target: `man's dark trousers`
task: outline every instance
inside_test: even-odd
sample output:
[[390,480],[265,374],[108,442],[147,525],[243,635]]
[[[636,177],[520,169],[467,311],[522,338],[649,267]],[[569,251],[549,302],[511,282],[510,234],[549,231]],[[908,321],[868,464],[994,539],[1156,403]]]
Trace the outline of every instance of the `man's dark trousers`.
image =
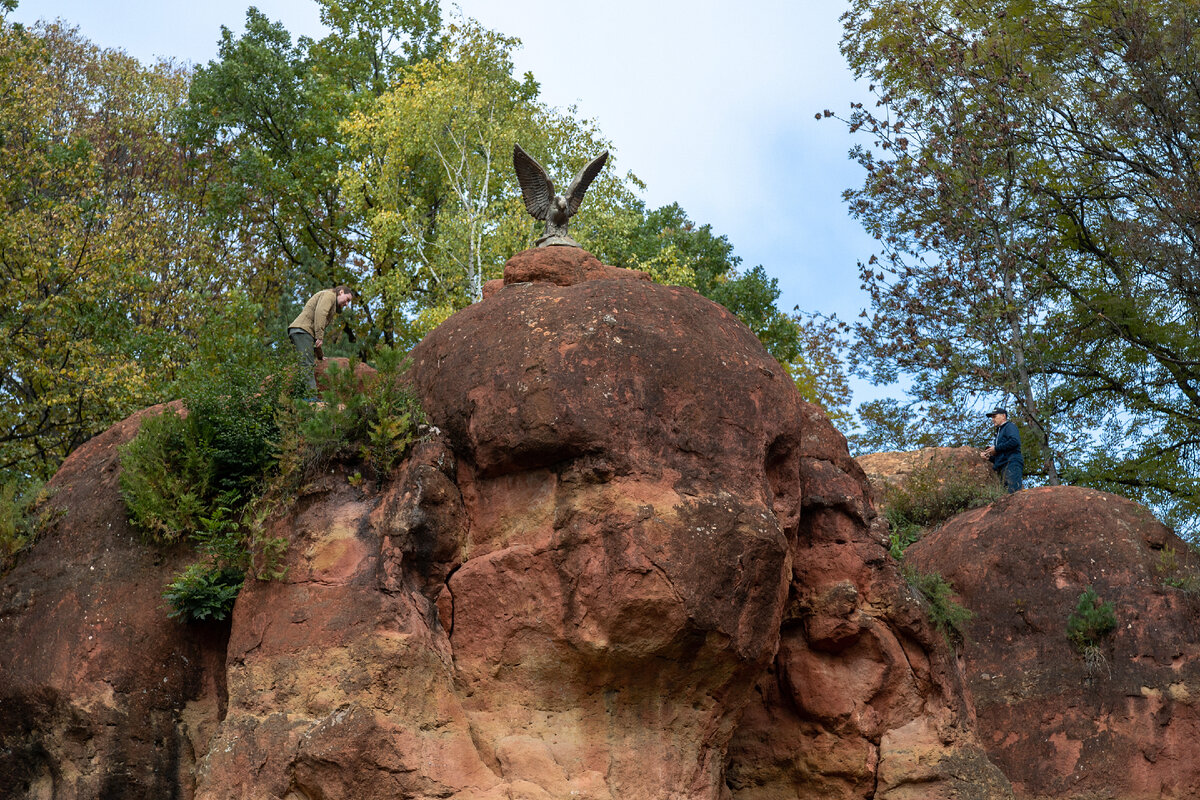
[[317,396],[317,385],[315,377],[315,341],[312,335],[300,328],[288,328],[289,337],[297,351],[302,372],[307,378],[310,399]]
[[1019,491],[1022,487],[1023,473],[1023,461],[1020,459],[1011,459],[996,471],[1000,476],[1009,494]]

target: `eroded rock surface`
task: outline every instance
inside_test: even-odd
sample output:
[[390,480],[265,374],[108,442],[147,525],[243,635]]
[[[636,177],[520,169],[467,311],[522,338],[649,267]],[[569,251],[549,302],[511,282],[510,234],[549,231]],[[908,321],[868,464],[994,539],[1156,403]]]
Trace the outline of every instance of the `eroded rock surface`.
[[1007,781],[981,751],[970,727],[972,712],[964,696],[960,671],[945,641],[931,629],[925,610],[885,553],[886,532],[882,519],[872,520],[863,471],[845,453],[845,443],[815,408],[805,405],[800,480],[803,509],[793,548],[793,575],[777,659],[760,682],[731,745],[729,782],[739,800],[778,798],[977,798],[981,800],[1010,797]]
[[[909,549],[906,557],[924,571],[938,571],[956,587],[964,603],[976,616],[963,649],[969,686],[977,709],[980,733],[994,761],[1004,770],[1020,798],[1113,798],[1121,800],[1200,797],[1200,644],[1196,625],[1200,571],[1189,548],[1143,507],[1111,494],[1075,487],[1048,487],[1021,491],[991,505],[959,515]],[[1087,586],[1114,605],[1118,628],[1099,641],[1103,661],[1090,666],[1067,638],[1067,622]]]
[[224,710],[224,632],[207,626],[185,626],[167,618],[161,588],[194,558],[187,550],[164,552],[145,546],[129,527],[118,488],[119,464],[117,448],[133,436],[145,416],[163,411],[155,406],[128,419],[73,451],[49,485],[52,506],[61,510],[48,532],[0,583],[0,798],[140,798],[190,797],[195,754],[182,720],[215,720]]
[[[1008,787],[977,744],[954,658],[888,559],[862,471],[848,455],[844,439],[815,408],[802,402],[779,366],[735,317],[690,290],[653,285],[641,275],[606,267],[573,247],[522,254],[483,301],[455,315],[415,349],[411,374],[435,429],[386,482],[354,486],[337,470],[303,490],[271,527],[289,540],[287,578],[247,584],[233,612],[218,702],[201,705],[203,668],[162,709],[195,753],[195,770],[175,769],[174,796],[205,798],[592,798],[596,800],[715,800],[727,798],[1004,798]],[[41,744],[55,798],[86,797],[56,777],[80,769],[77,755]],[[62,589],[3,611],[17,621],[60,603]],[[49,635],[17,622],[20,644],[34,649]],[[116,764],[122,755],[110,745],[92,753],[92,764]],[[142,665],[129,684],[139,692],[159,677]],[[47,540],[28,560],[54,559],[62,543]],[[29,724],[27,742],[70,735]],[[45,686],[32,679],[5,696],[35,697]],[[156,651],[161,659],[181,648],[177,631]],[[82,658],[81,642],[71,641],[61,660]],[[33,676],[45,667],[40,656],[22,665]],[[88,694],[64,679],[64,696]]]

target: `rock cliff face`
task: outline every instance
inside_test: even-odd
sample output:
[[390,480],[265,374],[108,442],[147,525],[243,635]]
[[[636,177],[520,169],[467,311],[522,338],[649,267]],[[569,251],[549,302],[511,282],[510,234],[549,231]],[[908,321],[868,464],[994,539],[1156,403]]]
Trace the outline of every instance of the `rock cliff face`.
[[[1117,496],[1081,488],[1049,487],[1021,491],[984,508],[964,513],[910,548],[906,556],[924,571],[938,571],[956,587],[964,604],[976,614],[963,650],[969,687],[977,709],[980,734],[991,756],[1012,781],[1018,797],[1141,800],[1200,797],[1200,635],[1196,621],[1200,606],[1200,570],[1189,548],[1142,507]],[[1090,667],[1067,639],[1067,622],[1087,586],[1113,605],[1118,627],[1099,641],[1103,660]]]
[[0,703],[21,710],[0,720],[0,794],[13,797],[354,798],[591,798],[598,800],[813,798],[1004,798],[1009,786],[978,745],[956,662],[889,560],[869,503],[865,478],[829,421],[799,398],[780,368],[735,317],[689,290],[659,286],[570,248],[547,248],[518,255],[485,300],[455,315],[414,350],[411,375],[435,430],[380,487],[353,487],[337,469],[307,489],[272,527],[289,540],[287,579],[244,587],[225,639],[166,621],[156,594],[180,563],[136,544],[123,520],[110,449],[137,428],[133,419],[80,449],[55,481],[69,512],[2,584],[0,636],[17,645],[0,654]]
[[0,798],[127,798],[134,800],[191,796],[180,788],[193,784],[193,749],[181,729],[197,707],[214,720],[224,712],[224,632],[201,626],[185,628],[168,619],[161,596],[162,586],[192,560],[186,552],[160,552],[141,544],[129,527],[119,493],[117,447],[132,438],[143,416],[162,411],[160,406],[133,416],[72,452],[48,486],[62,514],[29,554],[0,583]]

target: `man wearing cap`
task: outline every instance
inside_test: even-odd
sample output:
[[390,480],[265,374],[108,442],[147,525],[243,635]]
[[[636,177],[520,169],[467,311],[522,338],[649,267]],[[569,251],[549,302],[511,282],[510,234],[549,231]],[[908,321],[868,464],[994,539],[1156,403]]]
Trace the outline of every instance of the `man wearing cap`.
[[995,443],[981,452],[982,456],[993,462],[993,468],[1001,478],[1008,492],[1013,493],[1022,488],[1023,469],[1024,463],[1017,426],[1009,420],[1005,409],[998,407],[987,414],[995,428]]
[[[347,286],[340,285],[330,289],[322,290],[311,297],[298,317],[289,325],[288,334],[297,351],[302,368],[305,372],[310,394],[315,396],[317,388],[314,371],[316,359],[323,360],[324,356],[322,349],[327,329],[336,314],[340,314],[353,298],[355,293]],[[334,340],[338,339],[339,329],[334,329]]]

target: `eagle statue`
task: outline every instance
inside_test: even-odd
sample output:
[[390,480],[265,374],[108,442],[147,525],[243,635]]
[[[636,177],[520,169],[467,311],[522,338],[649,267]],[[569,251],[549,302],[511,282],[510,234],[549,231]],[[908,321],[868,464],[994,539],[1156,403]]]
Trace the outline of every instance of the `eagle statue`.
[[605,150],[585,166],[574,179],[565,195],[556,193],[553,183],[541,165],[518,145],[514,146],[513,163],[521,187],[524,203],[529,213],[536,219],[546,221],[545,233],[535,241],[537,246],[564,245],[580,247],[568,234],[568,219],[578,211],[587,188],[607,161],[609,153]]

